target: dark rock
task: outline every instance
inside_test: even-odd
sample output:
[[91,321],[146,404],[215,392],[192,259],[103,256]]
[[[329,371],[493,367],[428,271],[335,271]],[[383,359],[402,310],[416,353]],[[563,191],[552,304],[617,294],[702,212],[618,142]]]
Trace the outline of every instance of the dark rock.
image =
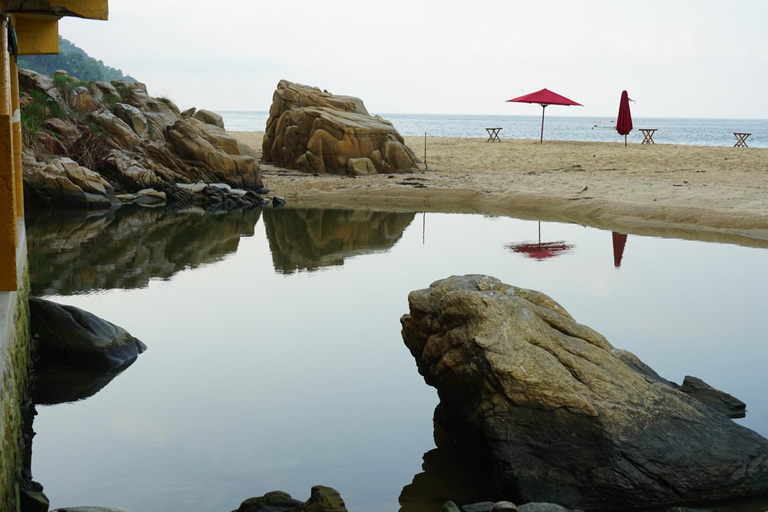
[[291,510],[303,504],[301,501],[293,499],[289,494],[282,491],[272,491],[260,497],[250,498],[242,502],[239,508],[232,512],[282,512]]
[[284,197],[283,197],[276,196],[272,197],[272,206],[275,208],[281,207],[285,205],[286,201]]
[[768,491],[768,440],[670,386],[639,373],[613,354],[614,347],[600,334],[574,320],[561,305],[540,292],[509,286],[490,276],[456,276],[433,283],[429,289],[409,293],[410,314],[402,316],[402,336],[426,382],[437,388],[440,401],[434,420],[452,433],[457,443],[492,469],[498,491],[507,499],[517,502],[555,502],[570,508],[602,508],[647,507],[731,499],[762,494]]
[[38,362],[35,367],[35,384],[32,398],[35,405],[51,405],[79,401],[94,395],[109,384],[119,374],[130,366],[132,362],[127,363],[114,370],[108,371],[102,371],[89,368],[82,368],[70,365],[50,364]]
[[518,507],[514,503],[507,501],[501,501],[494,504],[491,508],[491,512],[518,511]]
[[690,376],[686,376],[680,390],[721,413],[730,418],[742,418],[746,416],[746,404],[740,400],[725,392],[715,389],[700,379]]
[[37,298],[30,298],[30,330],[37,343],[41,361],[46,362],[89,367],[105,370],[114,369],[126,365],[134,360],[145,350],[146,346],[123,329],[88,312],[72,306],[63,305]]
[[457,505],[452,501],[449,501],[445,502],[442,508],[442,512],[461,512],[461,511]]
[[[478,503],[464,505],[460,508],[464,512],[491,512],[495,504],[494,502],[482,502]],[[510,501],[505,503],[511,503]]]
[[314,486],[311,490],[311,496],[305,503],[294,499],[287,493],[280,491],[273,491],[262,496],[245,500],[235,512],[347,512],[344,502],[338,492],[330,487],[320,486]]
[[521,512],[569,512],[568,509],[556,504],[548,503],[526,503],[528,504],[521,505],[514,510]]
[[348,512],[345,504],[339,493],[335,489],[325,486],[312,486],[311,493],[309,500],[305,503],[297,507],[293,512]]
[[48,499],[42,491],[34,491],[22,489],[20,492],[20,498],[21,510],[25,512],[48,512],[50,504]]

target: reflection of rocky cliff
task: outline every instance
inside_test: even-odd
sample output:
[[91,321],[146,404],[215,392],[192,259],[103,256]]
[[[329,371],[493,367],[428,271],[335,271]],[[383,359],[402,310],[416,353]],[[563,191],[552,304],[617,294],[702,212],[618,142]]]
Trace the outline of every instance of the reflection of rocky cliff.
[[345,258],[355,255],[387,250],[397,242],[414,217],[414,213],[373,212],[358,210],[289,209],[264,210],[264,221],[275,268],[278,272],[289,273],[304,270],[312,271],[325,266],[343,265]]
[[60,211],[29,216],[26,221],[31,284],[34,295],[70,294],[100,289],[145,287],[151,278],[167,279],[184,269],[218,261],[224,256],[236,251],[240,237],[253,235],[261,211],[238,211],[217,214],[194,208],[180,210],[166,209],[134,209],[123,208],[106,213],[91,214],[81,211],[65,214]]

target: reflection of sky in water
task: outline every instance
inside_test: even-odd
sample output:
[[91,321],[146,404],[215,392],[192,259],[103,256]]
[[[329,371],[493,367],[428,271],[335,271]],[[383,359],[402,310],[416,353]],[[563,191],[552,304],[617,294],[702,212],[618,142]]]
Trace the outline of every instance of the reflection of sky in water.
[[352,511],[394,511],[401,491],[421,469],[422,455],[433,447],[431,417],[437,400],[435,391],[424,383],[400,337],[399,317],[407,311],[407,293],[453,274],[489,273],[510,284],[544,291],[564,306],[577,320],[599,331],[615,346],[632,351],[663,376],[680,383],[684,375],[694,375],[748,403],[746,425],[768,436],[768,403],[762,395],[768,353],[760,327],[768,278],[765,249],[629,235],[620,270],[613,267],[611,233],[569,224],[541,223],[541,241],[563,241],[576,246],[569,252],[540,262],[512,252],[504,245],[539,239],[537,222],[503,218],[428,213],[424,234],[419,213],[392,250],[348,258],[342,265],[310,273],[278,274],[274,270],[262,218],[253,237],[242,238],[237,252],[216,263],[176,274],[168,281],[154,280],[144,289],[52,298],[83,308],[126,328],[150,347],[135,364],[98,394],[79,403],[42,408],[35,422],[33,476],[44,485],[54,507],[82,504],[106,504],[133,510],[234,510],[243,499],[279,489],[305,500],[313,484],[336,487]]

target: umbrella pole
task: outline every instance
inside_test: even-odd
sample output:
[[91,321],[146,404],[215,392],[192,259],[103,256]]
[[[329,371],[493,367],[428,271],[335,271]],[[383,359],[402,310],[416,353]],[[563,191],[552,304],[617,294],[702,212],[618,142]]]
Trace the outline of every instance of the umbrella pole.
[[547,105],[546,104],[542,104],[542,115],[541,130],[540,143],[543,143],[543,133],[544,121],[544,117],[545,109]]
[[625,148],[627,145],[627,138],[628,134],[625,134]]

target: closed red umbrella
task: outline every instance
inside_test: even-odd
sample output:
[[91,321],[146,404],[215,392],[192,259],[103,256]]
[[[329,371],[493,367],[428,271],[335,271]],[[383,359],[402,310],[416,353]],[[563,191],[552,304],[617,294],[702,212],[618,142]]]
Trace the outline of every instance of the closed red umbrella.
[[625,136],[625,147],[627,144],[627,135],[632,131],[633,127],[629,103],[630,99],[626,90],[624,90],[621,95],[619,110],[616,125],[616,129],[619,134]]
[[620,267],[627,239],[627,234],[623,234],[615,232],[612,232],[613,255],[614,257],[614,266],[618,269]]
[[551,91],[545,88],[539,91],[515,98],[506,101],[509,102],[539,103],[542,107],[542,112],[541,135],[540,142],[543,142],[544,110],[549,105],[580,106],[584,106],[567,98]]

